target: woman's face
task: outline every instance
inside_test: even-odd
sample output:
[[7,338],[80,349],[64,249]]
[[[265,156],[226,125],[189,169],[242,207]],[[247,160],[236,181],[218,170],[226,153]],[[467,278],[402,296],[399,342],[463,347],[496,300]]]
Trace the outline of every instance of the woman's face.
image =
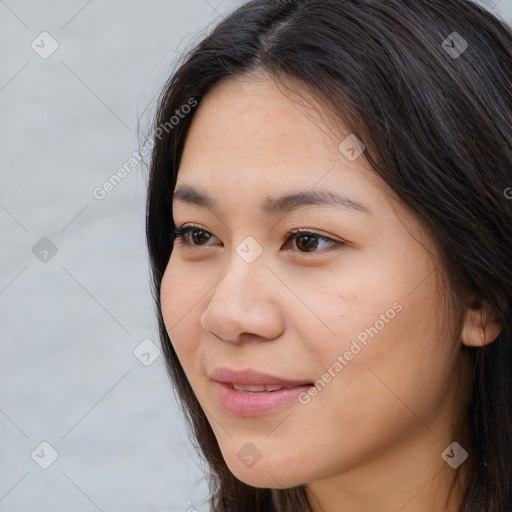
[[[388,186],[372,171],[350,139],[338,147],[348,136],[319,122],[313,111],[290,100],[271,80],[227,80],[211,92],[198,107],[184,149],[176,189],[188,186],[209,197],[211,205],[178,193],[172,205],[175,225],[194,224],[196,230],[177,240],[162,281],[161,302],[166,328],[191,386],[210,423],[229,468],[240,480],[257,487],[288,487],[314,481],[319,487],[335,477],[338,486],[356,494],[362,485],[377,492],[397,488],[396,471],[406,479],[414,472],[427,483],[433,468],[442,469],[441,453],[452,441],[453,418],[459,414],[462,361],[459,336],[462,314],[452,307],[440,279],[438,256],[420,223],[398,203]],[[338,204],[315,204],[305,199],[310,194],[339,195]],[[254,394],[231,388],[233,381],[243,388],[251,383]],[[305,195],[281,202],[280,197],[299,193]],[[287,240],[292,229],[308,231]]]

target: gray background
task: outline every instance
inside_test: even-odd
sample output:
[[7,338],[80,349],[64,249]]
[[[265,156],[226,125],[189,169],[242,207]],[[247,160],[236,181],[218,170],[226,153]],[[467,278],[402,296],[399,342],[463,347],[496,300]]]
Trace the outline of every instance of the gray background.
[[[207,488],[199,460],[187,438],[184,423],[156,348],[147,341],[137,352],[138,344],[148,339],[159,345],[150,291],[144,228],[146,172],[139,164],[101,201],[93,197],[93,190],[103,184],[139,150],[138,122],[147,127],[147,114],[153,112],[155,98],[181,53],[242,0],[107,0],[73,1],[0,0],[0,107],[2,114],[0,121],[0,329],[2,356],[0,360],[0,511],[150,512],[206,510]],[[511,23],[512,0],[486,2]],[[42,32],[47,31],[60,46],[45,60],[31,47],[32,41],[43,55],[53,44]],[[40,467],[52,461],[52,449],[39,443],[48,442],[59,455],[47,469]]]

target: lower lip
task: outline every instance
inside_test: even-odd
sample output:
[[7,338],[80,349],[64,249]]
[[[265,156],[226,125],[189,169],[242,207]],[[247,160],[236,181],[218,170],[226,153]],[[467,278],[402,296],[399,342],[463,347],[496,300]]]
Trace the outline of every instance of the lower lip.
[[215,381],[213,383],[219,397],[222,406],[227,413],[237,417],[249,417],[267,414],[287,405],[296,400],[301,393],[306,392],[310,389],[311,385],[306,385],[298,386],[288,389],[282,389],[277,391],[256,393],[250,393],[238,391],[234,389],[228,384]]

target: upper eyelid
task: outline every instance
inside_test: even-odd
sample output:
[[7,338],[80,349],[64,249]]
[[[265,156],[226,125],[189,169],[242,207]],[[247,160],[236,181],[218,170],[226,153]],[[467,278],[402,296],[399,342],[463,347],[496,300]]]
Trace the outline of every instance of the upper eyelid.
[[[342,239],[337,239],[338,237],[334,238],[333,235],[330,235],[319,232],[313,228],[295,228],[286,232],[286,241],[296,236],[303,234],[310,234],[314,235],[319,238],[329,242],[334,245],[348,245],[348,242]],[[183,223],[182,226],[174,228],[178,231],[183,231],[184,230],[189,232],[195,230],[199,230],[204,231],[208,233],[214,237],[218,239],[219,238],[209,230],[199,225],[192,223]]]
[[[325,234],[313,228],[295,228],[288,231],[286,235],[292,235],[304,233],[305,234],[314,234],[317,236],[329,239],[336,241],[342,242],[342,240],[337,240],[333,238],[332,239],[333,235]],[[201,230],[206,232],[218,238],[209,230],[199,225],[191,223],[186,223],[181,226],[176,226],[175,229],[178,230]]]

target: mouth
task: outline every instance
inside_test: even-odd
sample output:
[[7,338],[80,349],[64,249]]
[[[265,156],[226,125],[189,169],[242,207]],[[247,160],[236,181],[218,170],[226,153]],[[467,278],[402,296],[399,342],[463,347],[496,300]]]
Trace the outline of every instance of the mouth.
[[222,407],[227,414],[237,417],[246,417],[257,416],[272,413],[297,400],[298,396],[309,390],[313,383],[306,380],[292,380],[253,371],[239,371],[224,367],[216,369],[210,376]]
[[[218,367],[209,376],[211,380],[232,385],[241,388],[250,389],[248,388],[262,387],[269,388],[273,387],[277,389],[284,387],[289,388],[306,385],[312,385],[313,381],[305,380],[287,379],[260,372],[249,370],[237,370],[226,367]],[[255,389],[256,392],[264,390],[262,389]]]
[[297,386],[277,386],[273,385],[245,386],[240,386],[233,383],[224,383],[228,385],[233,389],[240,392],[248,393],[252,393],[273,392],[278,391],[282,389],[292,389]]

